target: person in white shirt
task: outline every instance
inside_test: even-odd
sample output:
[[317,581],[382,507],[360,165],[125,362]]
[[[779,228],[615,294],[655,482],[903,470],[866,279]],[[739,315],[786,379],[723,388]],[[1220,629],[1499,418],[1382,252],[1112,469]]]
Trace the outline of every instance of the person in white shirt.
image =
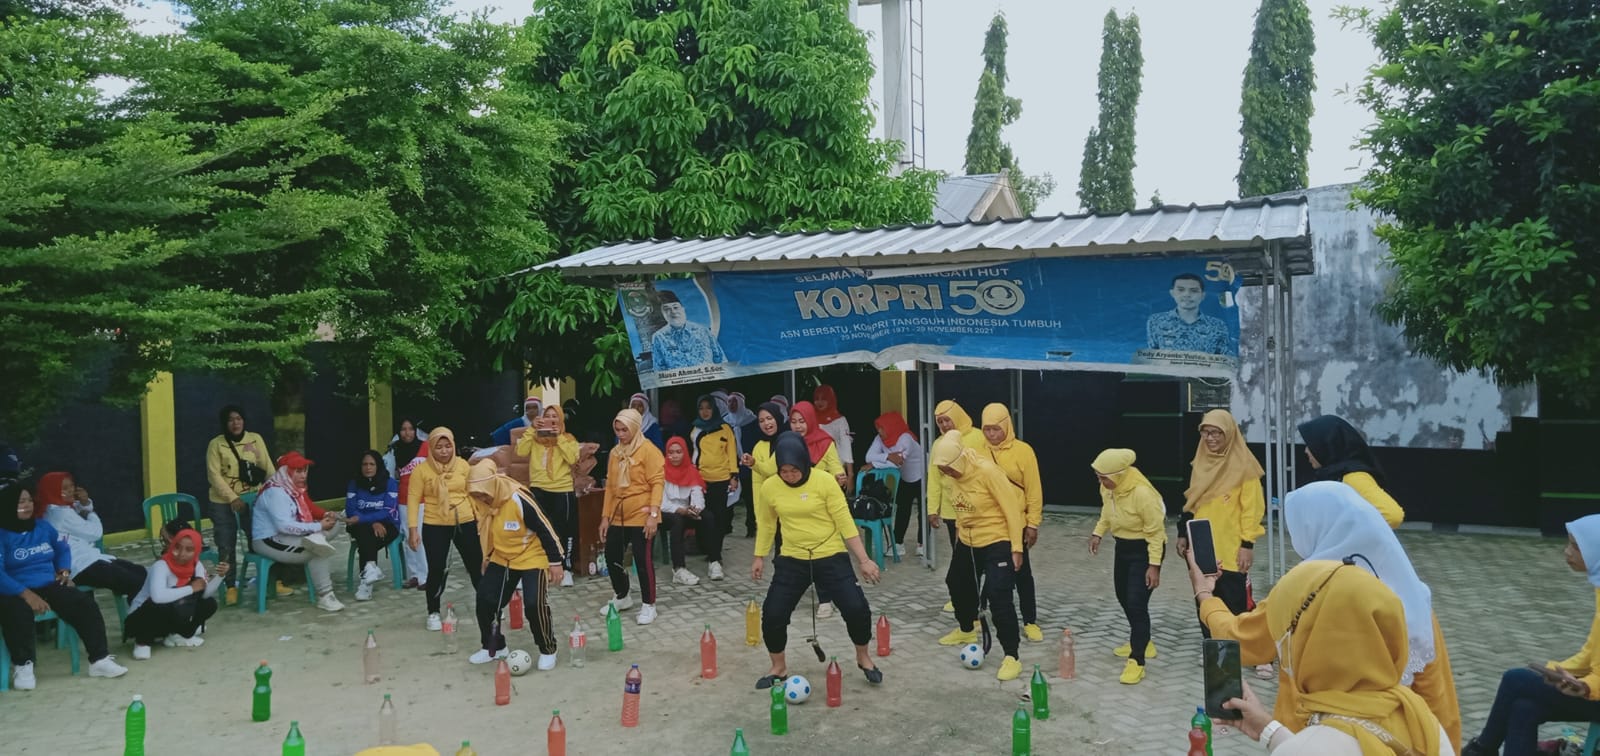
[[848,496],[853,495],[855,469],[853,447],[853,439],[848,420],[841,413],[835,391],[831,385],[821,384],[813,392],[812,403],[816,410],[819,425],[834,441],[841,461],[845,469],[844,493]]
[[166,647],[199,647],[204,640],[197,635],[198,630],[217,611],[218,603],[215,597],[228,570],[227,563],[218,564],[215,575],[209,575],[198,558],[202,544],[199,532],[186,527],[172,537],[162,558],[151,565],[144,585],[133,600],[126,622],[126,631],[135,641],[133,656],[136,660],[150,660],[152,646],[160,639]]
[[675,584],[697,585],[700,579],[686,568],[685,529],[690,522],[698,522],[705,507],[705,482],[691,459],[685,439],[675,435],[666,444],[663,490],[663,496],[660,507],[664,525],[668,528],[669,548],[674,569],[672,579]]
[[36,492],[36,514],[51,524],[58,533],[66,537],[71,556],[71,578],[76,585],[105,589],[130,600],[145,584],[146,569],[139,564],[107,555],[99,550],[98,545],[103,536],[103,527],[87,491],[66,472],[51,472],[42,476]]
[[[895,544],[903,544],[912,516],[920,510],[921,486],[925,470],[923,449],[915,438],[902,414],[895,410],[879,416],[875,421],[876,434],[865,458],[866,463],[875,469],[897,469],[900,475],[895,495]],[[921,557],[924,553],[922,528],[918,527],[917,554]]]
[[253,515],[251,548],[254,552],[281,564],[301,564],[306,566],[310,583],[318,597],[317,606],[327,612],[341,611],[344,607],[332,591],[331,562],[335,549],[328,542],[338,521],[333,513],[325,512],[312,501],[306,488],[308,469],[314,463],[296,451],[290,451],[277,459],[278,470],[269,480],[257,500]]

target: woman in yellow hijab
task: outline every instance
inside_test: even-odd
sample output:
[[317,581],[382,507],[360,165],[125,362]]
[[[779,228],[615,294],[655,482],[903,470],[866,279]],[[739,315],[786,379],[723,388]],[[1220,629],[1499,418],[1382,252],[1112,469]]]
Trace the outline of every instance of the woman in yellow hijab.
[[483,575],[476,592],[476,612],[482,647],[468,659],[473,664],[486,664],[507,656],[507,642],[500,630],[499,617],[520,585],[524,598],[524,612],[540,654],[537,668],[545,671],[555,668],[557,645],[545,586],[562,580],[565,554],[554,526],[541,510],[532,491],[499,471],[493,460],[483,459],[469,469],[468,488],[478,522],[483,560]]
[[1245,698],[1232,700],[1224,706],[1242,712],[1241,731],[1260,740],[1275,756],[1367,756],[1391,754],[1406,756],[1446,756],[1455,753],[1447,735],[1423,699],[1400,682],[1410,654],[1405,611],[1399,598],[1378,579],[1350,562],[1306,561],[1289,571],[1274,587],[1267,602],[1269,628],[1278,645],[1285,683],[1296,694],[1293,712],[1279,711],[1275,720],[1246,685]]
[[453,432],[448,427],[434,427],[428,439],[428,458],[411,474],[406,499],[410,546],[424,549],[429,569],[426,586],[427,630],[439,631],[442,626],[440,611],[449,561],[449,550],[453,543],[474,590],[479,586],[482,558],[476,520],[467,492],[468,462],[460,456]]
[[986,442],[988,456],[1006,475],[1011,484],[1020,490],[1024,499],[1026,524],[1023,536],[1023,563],[1016,573],[1015,585],[1025,637],[1031,642],[1044,642],[1043,632],[1038,623],[1036,592],[1029,551],[1037,541],[1039,527],[1042,521],[1042,483],[1037,457],[1031,445],[1017,438],[1008,408],[1003,403],[990,403],[983,409],[981,430]]
[[1106,449],[1091,464],[1099,480],[1103,510],[1088,544],[1091,554],[1096,556],[1103,536],[1109,532],[1115,541],[1114,562],[1114,590],[1130,625],[1129,654],[1119,681],[1124,684],[1137,684],[1144,678],[1146,658],[1151,636],[1149,597],[1160,584],[1160,569],[1165,549],[1165,508],[1159,492],[1134,465],[1136,454],[1129,449]]

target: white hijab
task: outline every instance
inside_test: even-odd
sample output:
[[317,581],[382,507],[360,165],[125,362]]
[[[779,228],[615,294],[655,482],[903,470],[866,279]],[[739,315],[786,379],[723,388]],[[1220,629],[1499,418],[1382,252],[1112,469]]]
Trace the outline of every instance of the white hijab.
[[1336,480],[1310,483],[1288,494],[1283,509],[1285,523],[1294,549],[1303,560],[1340,560],[1360,554],[1353,562],[1370,571],[1400,598],[1405,613],[1410,653],[1401,682],[1407,686],[1437,656],[1434,641],[1431,590],[1420,579],[1398,539],[1378,511],[1350,486]]
[[1600,588],[1600,515],[1589,515],[1566,524],[1566,529],[1577,544],[1579,551],[1587,570],[1588,579],[1593,586]]

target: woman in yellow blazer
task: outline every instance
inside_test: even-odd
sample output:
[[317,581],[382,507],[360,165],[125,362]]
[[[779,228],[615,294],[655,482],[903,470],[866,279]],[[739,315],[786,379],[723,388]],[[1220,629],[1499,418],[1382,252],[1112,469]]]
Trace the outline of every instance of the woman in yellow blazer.
[[1462,756],[1486,756],[1500,752],[1512,756],[1537,753],[1538,729],[1541,723],[1554,721],[1592,722],[1600,719],[1600,515],[1590,515],[1566,524],[1568,539],[1564,552],[1565,562],[1573,571],[1586,574],[1589,583],[1595,588],[1597,609],[1584,645],[1575,655],[1563,661],[1548,661],[1542,669],[1526,668],[1511,669],[1503,675],[1486,723],[1480,735],[1465,745]]
[[726,421],[717,400],[710,395],[702,395],[697,401],[697,413],[690,435],[689,443],[694,462],[705,484],[705,508],[701,515],[701,521],[696,527],[696,540],[708,563],[708,574],[711,580],[722,580],[724,576],[721,565],[722,545],[732,511],[728,504],[730,493],[737,490],[739,447],[733,428]]
[[565,428],[564,412],[560,406],[554,404],[544,408],[539,419],[520,436],[515,450],[517,455],[527,457],[529,461],[529,489],[537,501],[539,508],[555,527],[564,555],[563,573],[560,585],[568,587],[573,586],[571,557],[575,543],[577,527],[577,510],[572,468],[579,456],[579,442]]
[[639,625],[650,624],[657,617],[655,574],[651,544],[661,520],[660,506],[665,486],[663,453],[641,433],[643,417],[630,407],[618,413],[613,422],[613,429],[618,441],[610,452],[599,535],[605,542],[605,555],[614,596],[600,609],[603,617],[610,606],[620,612],[631,607],[628,572],[623,562],[624,553],[631,546],[639,577],[642,605],[636,619]]
[[439,614],[445,585],[450,547],[453,542],[474,589],[479,585],[483,557],[479,541],[476,518],[468,493],[469,464],[458,455],[453,430],[441,426],[433,429],[428,439],[429,457],[412,473],[407,492],[409,540],[413,548],[423,547],[430,573],[426,584],[427,630],[438,631],[443,627]]
[[1090,464],[1100,483],[1103,510],[1089,541],[1090,555],[1096,555],[1103,536],[1109,533],[1115,539],[1114,562],[1114,590],[1130,625],[1129,658],[1119,679],[1122,684],[1138,684],[1145,676],[1146,650],[1150,644],[1151,623],[1148,609],[1150,595],[1159,586],[1161,566],[1165,548],[1165,509],[1160,494],[1134,464],[1137,455],[1129,449],[1106,449]]
[[982,418],[982,433],[987,443],[987,452],[992,461],[1005,473],[1008,479],[1023,495],[1027,522],[1023,536],[1023,561],[1015,580],[1024,635],[1031,643],[1044,641],[1042,628],[1038,625],[1036,591],[1029,552],[1037,540],[1042,517],[1042,485],[1037,457],[1032,447],[1015,436],[1012,420],[1007,407],[1000,403],[992,403],[984,407]]
[[1343,419],[1332,415],[1325,415],[1299,425],[1299,432],[1306,446],[1305,453],[1319,481],[1340,481],[1352,487],[1380,513],[1391,528],[1397,528],[1404,522],[1404,510],[1383,488],[1384,474],[1366,441],[1356,429]]

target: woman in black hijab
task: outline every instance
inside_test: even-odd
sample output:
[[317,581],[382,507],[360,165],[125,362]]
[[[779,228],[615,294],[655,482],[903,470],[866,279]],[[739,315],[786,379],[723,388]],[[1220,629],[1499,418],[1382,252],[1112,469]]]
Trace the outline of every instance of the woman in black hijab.
[[1379,511],[1391,528],[1398,528],[1404,519],[1404,509],[1384,490],[1385,476],[1366,440],[1350,423],[1336,416],[1325,415],[1299,425],[1299,432],[1305,444],[1305,453],[1318,481],[1339,481],[1351,486]]
[[[360,562],[360,586],[355,594],[358,601],[370,600],[373,584],[383,579],[383,574],[377,564],[377,554],[399,536],[399,499],[397,482],[390,477],[383,463],[382,455],[375,450],[369,450],[363,454],[348,488],[345,512],[348,532],[356,543]],[[394,569],[399,569],[400,565],[390,565]]]

